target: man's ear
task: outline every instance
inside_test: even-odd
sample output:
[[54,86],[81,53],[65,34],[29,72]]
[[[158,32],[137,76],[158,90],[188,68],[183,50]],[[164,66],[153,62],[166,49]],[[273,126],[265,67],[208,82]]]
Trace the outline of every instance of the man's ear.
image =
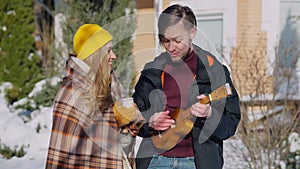
[[197,31],[197,28],[195,27],[193,27],[190,32],[190,39],[194,39],[196,35]]

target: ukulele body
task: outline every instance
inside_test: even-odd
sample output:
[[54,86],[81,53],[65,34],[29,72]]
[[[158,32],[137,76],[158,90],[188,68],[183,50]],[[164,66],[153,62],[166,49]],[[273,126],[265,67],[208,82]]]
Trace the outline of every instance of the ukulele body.
[[158,133],[152,136],[152,141],[155,147],[159,148],[160,149],[169,150],[175,146],[177,144],[183,139],[184,139],[186,135],[190,133],[193,127],[194,123],[193,119],[194,117],[190,115],[189,108],[188,110],[178,109],[173,113],[174,114],[170,117],[175,120],[175,124],[174,127],[170,127],[167,131],[161,131],[161,133]]

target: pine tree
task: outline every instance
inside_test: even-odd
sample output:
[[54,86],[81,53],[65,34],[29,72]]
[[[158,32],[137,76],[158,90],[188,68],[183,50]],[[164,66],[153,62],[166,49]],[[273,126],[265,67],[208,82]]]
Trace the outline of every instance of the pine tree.
[[11,103],[21,98],[26,96],[32,89],[34,87],[34,83],[38,81],[41,77],[41,72],[39,67],[39,63],[40,59],[35,52],[35,43],[33,35],[34,29],[34,21],[33,0],[2,0],[0,4],[0,63],[0,82],[11,82],[14,88],[7,91],[7,97],[9,102]]

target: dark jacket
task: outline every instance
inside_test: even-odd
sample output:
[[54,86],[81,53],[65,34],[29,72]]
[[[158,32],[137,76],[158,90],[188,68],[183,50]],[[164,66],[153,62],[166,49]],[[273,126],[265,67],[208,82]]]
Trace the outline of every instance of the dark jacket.
[[[235,134],[240,118],[240,108],[238,95],[232,83],[228,69],[223,65],[210,53],[194,45],[194,50],[198,56],[197,71],[196,78],[192,84],[189,93],[189,106],[190,106],[198,101],[196,97],[201,94],[207,94],[228,82],[232,88],[233,94],[226,98],[211,102],[212,110],[212,115],[209,119],[196,118],[192,132],[192,137],[196,169],[215,169],[222,168],[223,164],[223,140],[227,139]],[[164,106],[162,100],[163,94],[161,76],[163,70],[170,57],[166,52],[161,54],[152,61],[146,64],[142,72],[138,82],[135,88],[135,92],[133,95],[135,102],[145,118],[148,121],[154,113],[164,111]],[[139,136],[144,137],[139,148],[136,159],[137,169],[145,169],[149,164],[154,154],[162,153],[164,151],[154,148],[151,138],[153,131],[148,126],[148,122],[140,129]]]

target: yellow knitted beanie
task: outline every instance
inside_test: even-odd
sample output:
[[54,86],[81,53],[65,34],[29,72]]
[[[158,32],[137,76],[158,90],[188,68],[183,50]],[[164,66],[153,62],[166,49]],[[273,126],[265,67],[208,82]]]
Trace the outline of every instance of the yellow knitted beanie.
[[75,33],[73,41],[74,49],[75,53],[79,59],[83,60],[85,59],[92,54],[102,47],[107,43],[112,40],[112,37],[110,33],[98,25],[96,24],[85,24],[81,26],[80,26],[76,33]]

